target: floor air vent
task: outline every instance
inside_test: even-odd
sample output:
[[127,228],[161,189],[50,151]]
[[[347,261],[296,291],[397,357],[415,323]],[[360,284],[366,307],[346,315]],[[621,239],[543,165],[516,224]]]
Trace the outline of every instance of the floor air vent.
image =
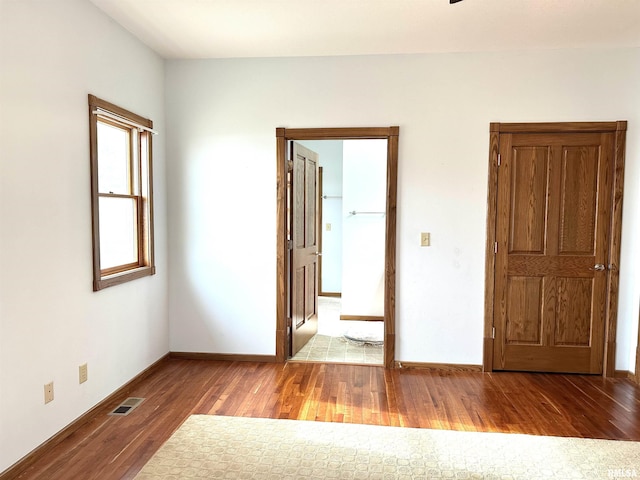
[[127,415],[144,401],[144,398],[129,397],[124,401],[110,413],[108,415],[126,416]]

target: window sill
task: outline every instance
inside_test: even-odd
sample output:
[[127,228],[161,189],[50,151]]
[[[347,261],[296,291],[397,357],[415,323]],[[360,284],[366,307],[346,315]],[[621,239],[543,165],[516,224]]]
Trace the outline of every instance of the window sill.
[[153,275],[156,273],[155,266],[146,266],[105,276],[98,279],[94,279],[93,291],[98,291],[106,288],[124,283],[140,278]]

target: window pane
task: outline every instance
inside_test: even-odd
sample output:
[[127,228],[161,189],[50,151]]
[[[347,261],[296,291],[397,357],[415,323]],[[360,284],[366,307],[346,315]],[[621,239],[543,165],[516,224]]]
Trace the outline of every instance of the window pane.
[[119,128],[104,122],[97,121],[97,143],[99,163],[98,164],[98,192],[105,193],[130,194],[130,159],[130,130]]
[[138,262],[137,215],[136,199],[126,198],[100,197],[99,202],[100,234],[100,257],[102,270],[122,265]]

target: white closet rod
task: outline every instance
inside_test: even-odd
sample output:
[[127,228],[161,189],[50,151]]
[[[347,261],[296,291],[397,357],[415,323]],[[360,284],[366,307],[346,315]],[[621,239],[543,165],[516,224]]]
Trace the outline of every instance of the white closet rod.
[[355,211],[356,210],[348,212],[351,215],[370,214],[381,214],[383,215],[387,213],[385,212],[373,212],[359,211]]

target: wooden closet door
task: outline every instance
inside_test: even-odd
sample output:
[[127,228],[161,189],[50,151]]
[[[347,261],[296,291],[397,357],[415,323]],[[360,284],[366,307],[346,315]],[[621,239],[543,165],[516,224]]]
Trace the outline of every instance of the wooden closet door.
[[588,373],[602,373],[607,295],[608,259],[610,239],[612,183],[615,133],[586,133],[500,134],[496,227],[495,290],[494,318],[495,336],[493,366],[498,370]]

